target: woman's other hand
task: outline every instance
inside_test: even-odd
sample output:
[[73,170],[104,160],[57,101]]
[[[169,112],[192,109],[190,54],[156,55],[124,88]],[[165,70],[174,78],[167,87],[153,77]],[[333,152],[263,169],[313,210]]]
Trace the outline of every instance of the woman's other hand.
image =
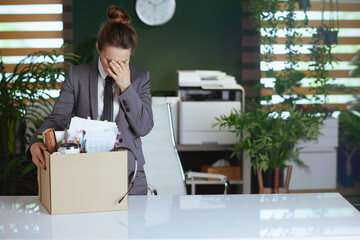
[[32,155],[32,160],[36,166],[45,168],[46,166],[45,158],[43,152],[44,150],[48,150],[47,149],[43,142],[37,142],[33,144],[32,144],[30,148],[30,151]]

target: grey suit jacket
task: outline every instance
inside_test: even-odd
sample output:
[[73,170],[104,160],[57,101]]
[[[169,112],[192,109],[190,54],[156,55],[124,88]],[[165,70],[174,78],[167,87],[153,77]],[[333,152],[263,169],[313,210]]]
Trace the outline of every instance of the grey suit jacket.
[[[33,137],[30,145],[38,141],[37,135],[41,134],[46,128],[55,128],[55,130],[64,130],[69,123],[73,115],[84,118],[89,116],[93,119],[98,119],[98,60],[87,64],[72,66],[69,71],[61,87],[60,96],[56,99],[53,111],[38,130]],[[141,169],[145,162],[143,155],[140,136],[144,136],[149,133],[153,126],[153,117],[151,105],[150,84],[150,80],[149,73],[142,69],[130,65],[131,79],[131,85],[126,91],[118,96],[120,105],[119,109],[117,125],[121,134],[118,138],[120,147],[126,147],[131,149],[137,157],[138,165]],[[129,172],[134,169],[134,156],[130,153],[128,153]],[[30,151],[28,151],[28,157],[31,158]]]

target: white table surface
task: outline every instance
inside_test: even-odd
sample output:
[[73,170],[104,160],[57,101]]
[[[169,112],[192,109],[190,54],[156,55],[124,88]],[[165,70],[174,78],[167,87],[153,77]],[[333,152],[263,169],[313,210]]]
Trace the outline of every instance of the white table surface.
[[104,239],[108,238],[129,239],[253,239],[360,239],[360,213],[338,193],[321,193],[317,194],[241,195],[209,195],[175,196],[129,196],[129,209],[124,211],[61,215],[49,215],[45,208],[39,202],[37,197],[0,196],[0,239],[79,239]]

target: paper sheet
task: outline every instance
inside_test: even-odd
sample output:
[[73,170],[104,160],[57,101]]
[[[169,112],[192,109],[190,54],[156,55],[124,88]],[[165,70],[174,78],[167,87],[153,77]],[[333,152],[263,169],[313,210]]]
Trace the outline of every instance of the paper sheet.
[[[118,133],[118,129],[115,122],[111,122],[95,120],[86,119],[77,117],[72,117],[69,128],[67,134],[68,139],[74,141],[76,136],[77,139],[81,139],[81,142],[86,140],[86,149],[88,153],[95,152],[107,152],[114,148],[114,144]],[[83,132],[85,130],[86,133],[83,140]]]

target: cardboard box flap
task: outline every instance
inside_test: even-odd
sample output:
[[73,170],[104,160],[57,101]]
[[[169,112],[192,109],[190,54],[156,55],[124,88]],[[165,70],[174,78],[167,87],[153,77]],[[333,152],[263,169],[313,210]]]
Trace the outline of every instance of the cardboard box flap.
[[45,159],[46,163],[46,168],[44,168],[38,167],[40,181],[41,183],[39,186],[39,191],[40,199],[46,209],[50,212],[51,212],[51,197],[50,168],[51,168],[49,158],[50,160],[50,156],[49,152],[45,151],[44,154]]

